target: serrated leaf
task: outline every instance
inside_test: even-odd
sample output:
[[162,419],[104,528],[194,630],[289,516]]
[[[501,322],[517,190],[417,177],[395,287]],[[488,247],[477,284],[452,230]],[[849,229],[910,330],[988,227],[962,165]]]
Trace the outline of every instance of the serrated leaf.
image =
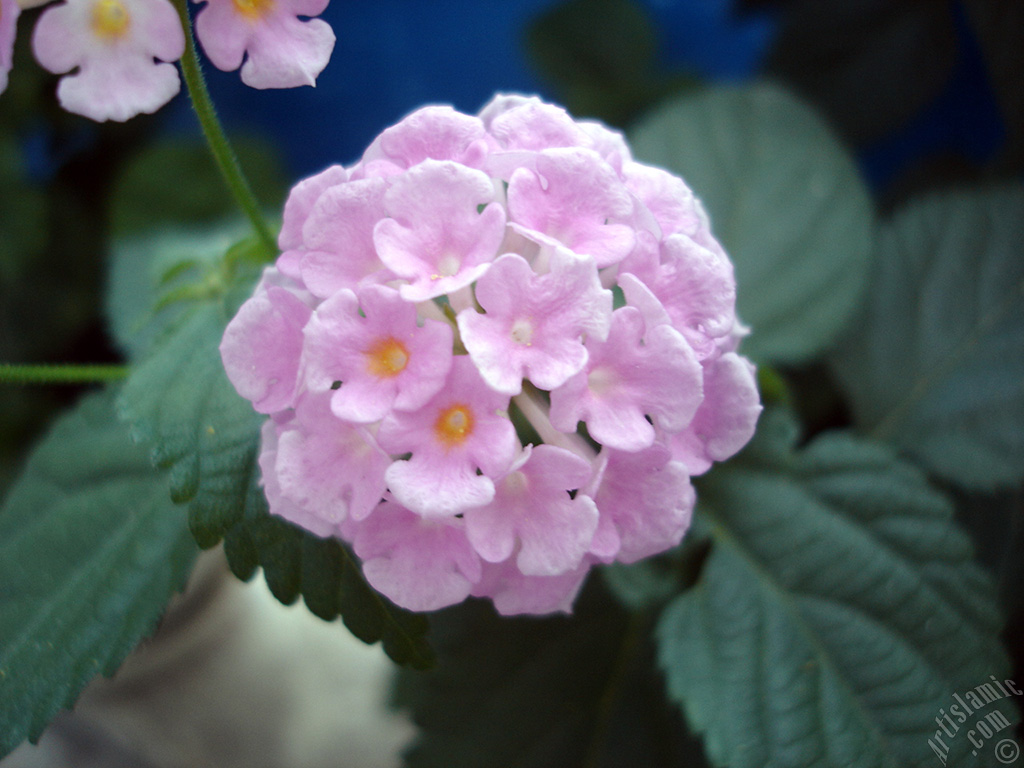
[[143,449],[131,443],[127,428],[116,420],[109,394],[92,395],[58,421],[38,446],[0,511],[0,757],[6,754],[26,738],[36,739],[60,709],[70,707],[91,678],[100,673],[111,675],[139,640],[151,632],[173,593],[183,587],[197,551],[186,527],[184,514],[168,498],[166,477],[152,468]]
[[628,615],[602,588],[598,579],[590,579],[576,603],[573,616],[501,618],[489,603],[474,600],[436,614],[432,621],[440,663],[429,673],[401,673],[396,692],[397,704],[411,709],[420,734],[407,753],[405,764],[411,768],[579,768],[703,766],[699,745],[687,735],[678,713],[665,701],[662,683],[654,667],[649,617]]
[[257,568],[262,568],[267,584],[276,598],[286,604],[291,604],[301,595],[310,611],[326,621],[332,621],[340,615],[347,628],[362,641],[371,644],[380,641],[386,653],[396,663],[418,669],[428,669],[434,664],[434,653],[426,639],[429,623],[425,616],[400,609],[371,588],[365,580],[355,558],[345,546],[333,539],[321,539],[300,528],[269,514],[264,497],[253,482],[255,498],[242,520],[225,533],[225,550],[231,570],[242,580],[250,579]]
[[830,346],[858,308],[867,284],[873,221],[871,201],[850,156],[817,114],[808,106],[777,86],[762,83],[741,88],[711,87],[698,94],[669,102],[643,119],[629,135],[637,160],[663,167],[682,176],[709,210],[713,233],[721,241],[735,265],[738,314],[754,331],[744,342],[743,352],[762,362],[791,363],[808,360]]
[[[749,454],[709,475],[700,490],[700,516],[713,537],[713,549],[697,587],[675,599],[659,621],[660,658],[671,696],[682,705],[692,725],[705,734],[705,745],[714,763],[739,768],[747,766],[889,766],[930,765],[938,758],[929,743],[939,732],[946,765],[989,765],[992,753],[973,759],[965,725],[957,739],[937,731],[936,719],[963,693],[1008,673],[1008,661],[998,642],[1000,618],[991,581],[974,562],[969,541],[953,524],[950,501],[932,489],[918,471],[902,463],[887,448],[840,433],[820,437],[802,451],[792,451],[792,428],[769,412]],[[1012,722],[1018,719],[1013,700],[992,704]]]
[[136,366],[118,398],[118,408],[132,427],[134,439],[151,444],[153,463],[170,470],[172,498],[178,503],[189,502],[189,522],[199,544],[206,549],[217,544],[227,529],[242,519],[250,499],[249,489],[254,471],[259,429],[263,419],[235,392],[226,375],[219,355],[219,342],[228,318],[220,301],[195,305],[156,346],[152,354]]
[[877,438],[893,442],[938,475],[966,487],[988,489],[1021,481],[1024,473],[1024,187],[1017,185],[935,194],[906,206],[884,225],[878,239],[868,300],[851,334],[830,359],[846,394],[850,397],[857,425]]
[[247,580],[260,567],[275,598],[288,605],[302,595],[313,612],[328,621],[340,615],[352,632],[366,642],[382,641],[385,651],[398,663],[426,669],[434,659],[425,638],[428,627],[426,618],[400,610],[368,587],[351,555],[338,542],[325,542],[269,513],[259,480],[258,457],[263,416],[235,392],[223,369],[218,347],[228,316],[223,301],[211,300],[192,306],[174,327],[155,343],[152,354],[135,367],[117,403],[123,415],[132,425],[134,437],[151,445],[154,464],[170,469],[171,493],[177,502],[189,502],[188,524],[197,542],[206,549],[224,540],[230,565],[237,576]]

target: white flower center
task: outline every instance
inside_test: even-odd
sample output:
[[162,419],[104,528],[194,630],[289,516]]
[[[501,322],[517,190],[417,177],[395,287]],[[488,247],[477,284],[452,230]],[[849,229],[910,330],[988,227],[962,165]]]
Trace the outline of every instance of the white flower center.
[[510,335],[513,341],[520,345],[531,346],[534,328],[532,322],[527,318],[520,318],[515,321],[511,328]]
[[447,253],[439,259],[437,263],[437,272],[431,275],[432,279],[436,280],[442,277],[450,277],[457,274],[461,266],[460,260],[457,256]]
[[508,494],[520,496],[524,494],[528,489],[529,481],[523,472],[517,470],[506,476],[503,483],[504,489]]
[[603,365],[592,370],[588,376],[588,386],[592,393],[597,396],[601,396],[605,395],[615,388],[618,382],[618,377],[615,371]]

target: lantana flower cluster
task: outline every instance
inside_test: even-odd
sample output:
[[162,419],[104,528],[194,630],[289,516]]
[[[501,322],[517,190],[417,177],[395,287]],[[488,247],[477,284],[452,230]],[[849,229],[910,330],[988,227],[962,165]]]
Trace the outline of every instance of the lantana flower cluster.
[[682,179],[634,160],[620,134],[532,98],[501,94],[474,117],[440,106],[422,108],[379,136],[353,167],[333,166],[295,186],[285,206],[279,257],[227,327],[220,350],[236,390],[266,415],[259,465],[270,511],[317,534],[350,542],[370,583],[394,602],[411,610],[430,610],[486,595],[503,614],[566,612],[594,563],[632,562],[678,545],[689,524],[695,497],[690,478],[738,451],[750,439],[761,408],[752,365],[735,351],[745,331],[736,319],[733,267],[709,229],[708,217]]
[[[175,63],[185,52],[185,35],[179,14],[170,0],[65,0],[43,11],[35,27],[31,41],[36,59],[46,70],[63,75],[56,94],[63,108],[99,121],[124,121],[139,114],[155,112],[180,91],[180,82]],[[241,68],[241,80],[253,88],[286,88],[313,84],[329,60],[336,39],[330,25],[316,17],[326,9],[327,0],[193,0],[204,4],[195,18],[195,33],[210,61],[225,72]],[[6,88],[20,6],[13,0],[0,0],[0,93]],[[22,0],[27,5],[39,4],[34,0]]]

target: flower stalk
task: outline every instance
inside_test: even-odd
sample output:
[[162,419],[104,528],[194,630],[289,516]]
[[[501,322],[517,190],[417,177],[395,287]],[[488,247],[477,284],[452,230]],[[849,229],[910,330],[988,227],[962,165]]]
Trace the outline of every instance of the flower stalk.
[[182,72],[190,98],[208,146],[227,186],[241,209],[250,222],[265,251],[267,261],[272,260],[277,253],[276,239],[270,229],[219,120],[202,73],[187,6],[187,0],[175,0],[174,4],[181,18],[182,25],[185,30],[186,50],[180,61]]
[[11,384],[73,384],[106,383],[126,378],[130,367],[122,365],[36,365],[0,363],[0,383]]

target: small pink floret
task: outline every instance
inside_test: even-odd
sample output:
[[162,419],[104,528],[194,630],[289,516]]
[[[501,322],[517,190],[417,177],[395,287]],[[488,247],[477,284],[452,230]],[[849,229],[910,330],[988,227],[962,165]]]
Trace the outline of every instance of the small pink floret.
[[451,366],[452,333],[450,325],[429,318],[419,327],[415,306],[401,299],[396,290],[382,286],[367,286],[357,294],[344,289],[321,304],[305,327],[305,373],[308,386],[315,391],[327,391],[339,383],[331,398],[332,409],[339,418],[358,423],[371,423],[381,420],[393,410],[410,411],[420,408],[444,386]]
[[193,0],[207,3],[198,13],[195,20],[195,31],[204,51],[218,69],[232,71],[241,67],[241,78],[245,84],[258,89],[314,86],[317,77],[329,61],[335,42],[335,36],[329,24],[317,18],[309,18],[303,22],[299,17],[316,17],[326,9],[327,0]]
[[591,436],[601,444],[627,451],[639,451],[654,443],[656,425],[673,432],[681,430],[689,423],[703,398],[702,369],[693,351],[681,334],[668,325],[659,325],[647,332],[640,310],[633,307],[624,307],[615,311],[607,341],[589,341],[587,345],[590,356],[585,369],[551,393],[551,422],[559,430],[573,431],[578,421],[586,421]]
[[303,330],[311,315],[309,294],[299,291],[293,282],[283,277],[273,268],[268,268],[253,297],[246,301],[226,328],[220,347],[221,357],[229,377],[238,392],[253,403],[256,410],[269,414],[292,407],[299,385],[299,368],[303,344]]
[[184,52],[184,34],[176,11],[168,0],[68,0],[63,3],[47,8],[36,24],[32,41],[35,57],[43,67],[57,74],[78,70],[61,78],[57,91],[58,99],[65,109],[98,121],[125,121],[141,113],[153,113],[180,91],[179,73],[173,64]]
[[589,357],[583,342],[584,337],[605,338],[611,318],[612,294],[601,286],[596,265],[591,257],[580,257],[564,249],[548,273],[538,276],[521,256],[511,253],[500,257],[477,283],[476,297],[484,312],[467,309],[458,314],[458,326],[467,349],[488,384],[500,392],[519,394],[524,376],[544,391],[554,389],[583,369]]
[[505,232],[505,213],[501,205],[493,204],[495,193],[493,182],[483,173],[450,161],[426,160],[394,181],[384,198],[384,205],[389,217],[379,221],[374,230],[374,242],[381,260],[393,273],[409,282],[400,288],[401,296],[409,301],[422,301],[454,292],[471,284],[485,272],[495,257]]
[[382,422],[378,436],[381,445],[392,454],[412,453],[411,459],[396,461],[387,471],[388,486],[397,500],[416,513],[429,517],[450,516],[490,503],[495,493],[493,478],[503,473],[512,462],[516,448],[516,434],[507,415],[508,396],[489,389],[468,356],[459,356],[454,360],[449,377],[443,389],[419,410],[408,413],[394,411]]
[[496,496],[490,504],[467,511],[465,518],[469,540],[483,559],[493,563],[503,562],[515,553],[517,568],[524,576],[557,576],[577,569],[588,551],[598,523],[598,510],[592,499],[582,493],[570,498],[569,492],[581,487],[590,479],[591,467],[588,461],[564,449],[542,444],[531,451],[528,446],[521,461],[514,464],[506,474],[496,481]]
[[463,601],[481,577],[481,562],[465,537],[460,520],[452,519],[426,519],[404,508],[398,503],[388,501],[381,504],[367,520],[355,528],[354,550],[363,561],[364,573],[370,584],[400,606],[417,611],[434,610]]

